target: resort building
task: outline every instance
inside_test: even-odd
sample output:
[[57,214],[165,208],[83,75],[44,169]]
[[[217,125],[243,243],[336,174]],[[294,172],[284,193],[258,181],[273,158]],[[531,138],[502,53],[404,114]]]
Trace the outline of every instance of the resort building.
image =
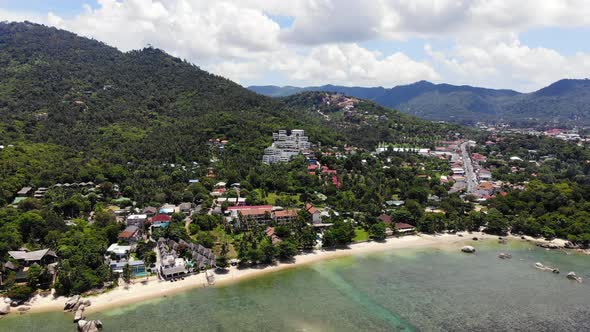
[[310,143],[307,136],[305,136],[304,130],[294,129],[288,135],[286,130],[281,130],[277,133],[273,133],[273,142],[270,147],[265,149],[262,161],[265,163],[270,164],[280,162],[287,162],[291,160],[291,158],[310,148]]
[[131,270],[132,277],[141,277],[147,275],[145,264],[142,260],[128,261],[123,260],[118,262],[111,262],[110,267],[112,272],[122,274],[126,265],[130,265],[129,266]]
[[157,250],[161,258],[159,271],[161,277],[165,279],[182,276],[193,271],[203,270],[208,268],[215,267],[215,263],[216,257],[211,250],[200,245],[187,242],[183,240],[176,241],[169,239],[160,238],[157,243]]
[[287,209],[285,210],[278,210],[273,212],[272,215],[273,220],[279,224],[282,224],[290,222],[294,220],[298,217],[298,214],[299,210],[297,209]]

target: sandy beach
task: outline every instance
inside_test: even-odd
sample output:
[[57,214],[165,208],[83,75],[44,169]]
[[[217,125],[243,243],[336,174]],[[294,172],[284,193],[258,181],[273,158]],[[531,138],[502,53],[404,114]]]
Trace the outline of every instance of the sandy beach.
[[[240,269],[236,267],[231,267],[224,273],[207,272],[215,274],[215,287],[282,270],[296,267],[324,260],[353,255],[362,255],[387,251],[396,249],[428,247],[446,249],[458,249],[467,242],[471,242],[473,237],[480,239],[498,239],[498,236],[489,235],[481,233],[464,233],[458,234],[427,235],[423,234],[407,236],[396,238],[390,238],[382,242],[368,242],[352,244],[347,249],[327,250],[318,250],[296,256],[292,263],[278,263],[268,266],[258,266]],[[204,287],[208,287],[205,273],[200,273],[175,282],[163,281],[151,276],[149,280],[143,279],[135,279],[132,284],[125,286],[120,286],[108,292],[93,296],[86,297],[91,301],[92,305],[86,309],[86,314],[107,309],[152,299],[162,298],[183,292],[189,289]],[[30,312],[62,311],[67,298],[48,296],[44,297],[36,296],[31,302]],[[526,238],[527,241],[542,242],[537,239]],[[520,237],[512,236],[508,238],[521,240]],[[562,245],[560,239],[553,242]]]

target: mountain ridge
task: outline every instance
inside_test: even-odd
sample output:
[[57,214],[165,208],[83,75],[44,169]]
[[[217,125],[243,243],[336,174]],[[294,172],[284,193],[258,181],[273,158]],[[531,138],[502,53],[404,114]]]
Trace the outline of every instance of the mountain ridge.
[[590,79],[562,79],[534,92],[524,93],[508,89],[492,89],[467,85],[455,85],[444,83],[437,84],[426,81],[419,81],[415,83],[388,88],[378,87],[353,87],[330,85],[303,87],[288,87],[288,89],[277,86],[248,86],[250,90],[273,97],[282,97],[305,91],[330,91],[370,100],[386,107],[397,109],[403,112],[430,120],[449,121],[461,124],[472,125],[480,121],[495,123],[505,123],[524,126],[547,126],[562,124],[567,126],[590,125]]

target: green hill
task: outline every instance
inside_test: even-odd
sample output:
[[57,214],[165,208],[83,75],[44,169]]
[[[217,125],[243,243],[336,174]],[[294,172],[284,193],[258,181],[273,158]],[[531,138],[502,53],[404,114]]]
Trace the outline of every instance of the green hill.
[[[237,180],[246,176],[249,170],[258,164],[264,149],[271,141],[272,133],[280,129],[300,128],[305,130],[313,141],[329,145],[349,144],[369,148],[384,140],[400,141],[414,144],[430,141],[449,132],[449,128],[417,120],[363,101],[363,107],[387,113],[391,120],[384,122],[364,122],[354,127],[329,123],[296,99],[278,100],[256,94],[229,80],[206,72],[194,65],[153,48],[124,53],[100,42],[78,36],[69,32],[27,22],[23,23],[0,23],[0,117],[0,144],[6,147],[0,151],[0,203],[9,201],[17,190],[24,185],[49,186],[57,182],[108,180],[122,184],[134,199],[145,201],[174,184],[206,174],[212,155],[208,141],[213,138],[227,138],[230,143],[216,167],[217,175]],[[400,135],[425,132],[435,133],[417,143],[412,137]],[[162,167],[176,167],[163,173]]]

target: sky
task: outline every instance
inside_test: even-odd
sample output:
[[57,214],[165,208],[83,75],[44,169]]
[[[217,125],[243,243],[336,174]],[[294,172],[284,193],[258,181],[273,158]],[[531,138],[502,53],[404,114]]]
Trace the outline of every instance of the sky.
[[195,64],[206,70],[233,80],[243,85],[286,85],[303,86],[329,84],[352,86],[378,86],[391,87],[423,80],[497,88],[505,88],[525,92],[534,91],[563,78],[589,78],[590,72],[590,0],[285,0],[0,0],[0,21],[30,21],[53,26],[102,41],[123,51],[138,49],[151,45]]

